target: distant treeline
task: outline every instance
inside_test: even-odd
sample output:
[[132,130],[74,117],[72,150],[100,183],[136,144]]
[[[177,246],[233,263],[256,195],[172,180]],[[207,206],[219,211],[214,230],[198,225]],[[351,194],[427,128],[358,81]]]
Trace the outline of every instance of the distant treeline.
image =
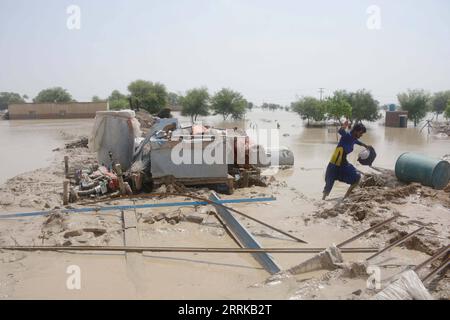
[[[331,119],[340,122],[345,118],[353,122],[374,121],[380,118],[380,109],[387,109],[389,106],[380,106],[378,101],[374,99],[371,93],[365,90],[359,90],[355,92],[350,92],[343,90],[339,90],[334,92],[332,96],[322,100],[306,96],[291,104],[291,110],[297,112],[309,124],[310,120],[320,122]],[[408,117],[414,121],[415,126],[424,118],[428,112],[435,112],[437,119],[442,112],[446,118],[450,118],[450,91],[438,92],[432,95],[422,90],[408,90],[408,91],[397,95],[397,97],[401,110],[408,111]]]
[[[124,94],[117,90],[113,90],[109,96],[103,99],[97,96],[92,97],[93,102],[108,101],[110,109],[115,110],[126,109],[145,110],[152,114],[170,114],[170,109],[181,110],[182,115],[190,116],[193,121],[197,120],[198,116],[221,115],[225,120],[229,118],[236,119],[242,119],[246,112],[254,108],[259,108],[272,111],[281,110],[296,112],[309,124],[311,120],[318,122],[332,119],[340,123],[344,118],[355,122],[366,121],[376,121],[380,116],[379,110],[382,108],[369,91],[363,89],[353,92],[342,90],[335,91],[332,96],[322,100],[309,96],[302,97],[297,101],[291,103],[290,107],[271,103],[264,103],[259,106],[247,101],[240,92],[225,88],[211,95],[205,87],[191,89],[184,94],[169,92],[162,83],[143,80],[136,80],[127,85],[128,93]],[[409,112],[409,118],[413,120],[416,125],[424,118],[429,111],[435,112],[438,117],[442,113],[450,119],[450,91],[438,92],[432,95],[422,90],[409,90],[397,96],[401,109]],[[65,89],[58,86],[40,91],[32,101],[36,103],[60,103],[75,102],[71,94]],[[0,92],[0,110],[6,109],[10,103],[24,103],[29,99],[26,95],[10,92]]]

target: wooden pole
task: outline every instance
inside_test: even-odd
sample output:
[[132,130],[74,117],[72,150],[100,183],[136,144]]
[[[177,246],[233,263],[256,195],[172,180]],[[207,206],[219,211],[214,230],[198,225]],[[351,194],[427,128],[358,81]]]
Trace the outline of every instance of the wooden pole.
[[243,183],[242,187],[247,188],[249,185],[249,174],[248,170],[244,170],[242,174],[243,178]]
[[115,171],[118,177],[119,184],[119,188],[122,195],[125,195],[126,193],[126,191],[123,179],[123,175],[122,171],[121,166],[120,164],[115,164]]
[[65,173],[65,175],[66,179],[69,175],[69,164],[68,162],[69,158],[68,156],[64,156]]
[[63,205],[68,205],[69,201],[69,180],[64,180],[63,185]]

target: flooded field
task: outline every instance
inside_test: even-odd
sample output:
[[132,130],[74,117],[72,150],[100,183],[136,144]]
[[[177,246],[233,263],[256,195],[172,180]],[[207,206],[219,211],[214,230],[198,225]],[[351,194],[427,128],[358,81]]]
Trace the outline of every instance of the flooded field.
[[0,185],[8,179],[22,173],[46,166],[50,163],[54,156],[52,150],[62,146],[65,140],[70,139],[71,135],[75,136],[79,134],[89,134],[93,124],[93,120],[79,119],[81,120],[38,120],[0,121],[0,145],[1,155],[0,178]]
[[[240,218],[241,223],[257,238],[262,247],[297,248],[324,248],[343,241],[398,212],[402,218],[381,232],[355,241],[351,246],[383,248],[394,239],[422,225],[431,226],[406,247],[396,249],[389,257],[389,263],[381,259],[382,277],[388,283],[392,274],[401,272],[405,266],[419,264],[438,248],[448,244],[450,226],[448,218],[448,193],[441,192],[436,198],[435,190],[415,187],[407,189],[357,188],[354,196],[338,207],[335,200],[343,196],[348,185],[337,183],[328,201],[320,201],[325,168],[337,141],[335,127],[306,128],[298,115],[292,113],[263,111],[248,112],[244,121],[225,121],[217,115],[204,118],[204,123],[223,128],[242,128],[275,129],[280,125],[280,145],[289,147],[295,154],[295,167],[276,172],[276,180],[267,187],[238,188],[231,197],[240,198],[275,196],[277,200],[269,203],[249,203],[233,204],[234,208],[307,241],[307,244],[300,244],[256,223]],[[129,264],[122,254],[102,253],[22,252],[0,253],[0,299],[33,298],[119,298],[194,299],[351,299],[358,289],[365,290],[367,274],[351,279],[344,274],[318,270],[267,283],[269,274],[249,255],[240,253],[220,254],[146,252],[138,261]],[[75,166],[93,162],[96,156],[84,148],[65,150],[63,144],[82,135],[89,136],[94,120],[0,121],[0,144],[3,150],[0,177],[0,201],[2,213],[23,212],[61,207],[63,169],[63,156],[67,154]],[[53,221],[51,216],[2,220],[0,227],[0,244],[9,245],[123,245],[124,237],[120,212],[111,212],[106,214],[66,215]],[[174,225],[165,220],[148,223],[146,219],[162,213],[169,214],[179,213],[203,215],[213,208],[166,208],[136,211],[141,244],[150,246],[231,247],[235,245],[213,215],[209,216],[199,225],[183,220]],[[405,129],[387,128],[381,123],[371,123],[362,141],[375,147],[379,156],[374,165],[392,170],[398,157],[402,152],[415,151],[438,157],[450,153],[450,140],[436,139],[412,127]],[[65,285],[67,265],[81,266],[86,275],[81,291],[68,290]],[[314,256],[311,254],[285,254],[275,253],[274,257],[284,271]],[[348,261],[359,261],[367,258],[367,253],[347,253],[344,258]],[[184,201],[183,197],[148,200],[133,200],[134,204],[165,201]],[[446,297],[448,281],[442,281],[442,286],[434,291],[435,297]],[[130,205],[130,199],[111,200],[108,205]],[[105,230],[100,237],[83,231],[93,229]],[[349,160],[356,163],[359,146]],[[189,119],[176,114],[184,125],[189,123]],[[204,196],[209,190],[197,190]],[[367,291],[367,295],[359,297],[368,298],[373,292]]]
[[[307,128],[297,114],[283,111],[264,111],[258,110],[247,113],[245,121],[223,121],[222,116],[209,116],[202,119],[205,124],[209,124],[222,128],[242,128],[257,127],[257,129],[277,129],[277,121],[280,125],[280,145],[288,147],[295,153],[295,164],[293,168],[278,172],[277,177],[285,181],[307,195],[313,197],[319,197],[322,191],[324,171],[337,142],[337,138],[334,127],[314,128]],[[60,147],[71,135],[76,136],[81,134],[89,135],[93,124],[93,120],[79,119],[81,120],[39,120],[17,121],[0,121],[0,147],[2,151],[2,164],[0,168],[0,184],[15,175],[48,165],[53,157],[53,149]],[[427,135],[426,130],[421,134],[420,128],[410,127],[406,129],[385,127],[381,119],[379,123],[367,123],[368,131],[361,140],[374,147],[378,155],[374,165],[382,168],[393,169],[398,156],[405,152],[418,152],[437,157],[450,153],[450,139],[440,139]],[[345,191],[346,185],[337,183],[333,191],[340,194]],[[182,124],[188,124],[191,120],[175,111],[174,116],[179,117]],[[352,163],[356,163],[359,146],[348,158]]]

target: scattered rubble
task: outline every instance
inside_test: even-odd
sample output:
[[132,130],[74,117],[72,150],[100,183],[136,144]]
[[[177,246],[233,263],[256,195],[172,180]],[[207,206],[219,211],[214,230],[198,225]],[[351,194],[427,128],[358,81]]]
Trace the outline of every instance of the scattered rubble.
[[443,122],[434,122],[432,125],[433,129],[433,133],[436,135],[438,135],[444,138],[449,137],[450,137],[450,124],[448,121],[447,123]]
[[88,148],[88,137],[81,137],[81,138],[76,140],[76,141],[65,144],[65,149],[85,148]]
[[326,269],[329,270],[333,270],[339,267],[338,265],[343,263],[343,258],[340,250],[334,245],[310,259],[300,264],[289,269],[287,272],[294,275],[302,273],[310,272],[316,270]]

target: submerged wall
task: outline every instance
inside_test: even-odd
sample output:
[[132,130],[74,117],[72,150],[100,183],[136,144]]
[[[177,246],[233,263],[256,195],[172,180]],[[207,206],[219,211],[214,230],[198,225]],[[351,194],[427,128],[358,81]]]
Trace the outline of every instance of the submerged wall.
[[34,103],[12,104],[8,106],[10,120],[29,119],[63,119],[86,118],[94,118],[97,111],[105,111],[109,109],[107,102],[72,102],[70,103]]

